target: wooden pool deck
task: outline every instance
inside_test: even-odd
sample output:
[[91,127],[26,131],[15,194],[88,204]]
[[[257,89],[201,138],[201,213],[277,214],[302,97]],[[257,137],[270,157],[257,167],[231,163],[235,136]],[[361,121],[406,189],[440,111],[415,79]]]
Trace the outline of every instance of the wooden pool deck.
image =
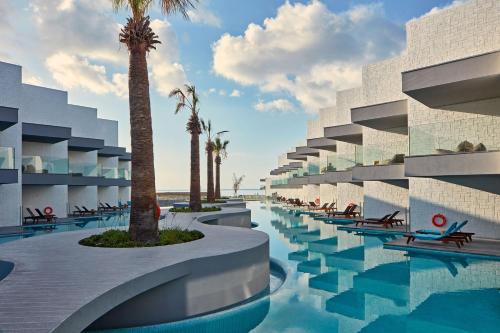
[[466,243],[463,247],[459,248],[453,243],[446,243],[435,241],[430,241],[416,240],[407,244],[406,241],[407,241],[406,237],[402,237],[384,244],[384,248],[407,251],[429,253],[459,255],[464,255],[496,260],[500,260],[500,240],[487,239],[474,237],[472,242]]

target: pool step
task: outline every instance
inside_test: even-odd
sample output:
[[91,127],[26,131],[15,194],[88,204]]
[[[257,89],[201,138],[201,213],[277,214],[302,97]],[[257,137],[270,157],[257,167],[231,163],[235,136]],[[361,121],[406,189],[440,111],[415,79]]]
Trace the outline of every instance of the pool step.
[[304,261],[298,264],[297,269],[300,272],[314,274],[322,274],[321,259],[312,259],[314,260]]
[[309,278],[309,288],[319,289],[330,292],[334,293],[338,293],[338,279],[339,275],[337,270],[332,272],[329,272],[318,275],[314,277]]
[[326,301],[326,311],[333,313],[337,313],[348,317],[360,320],[365,320],[366,313],[365,312],[365,295],[352,290],[348,290],[333,297]]
[[337,237],[334,237],[330,238],[313,241],[308,243],[308,247],[310,251],[315,252],[327,254],[331,254],[337,252],[338,239]]

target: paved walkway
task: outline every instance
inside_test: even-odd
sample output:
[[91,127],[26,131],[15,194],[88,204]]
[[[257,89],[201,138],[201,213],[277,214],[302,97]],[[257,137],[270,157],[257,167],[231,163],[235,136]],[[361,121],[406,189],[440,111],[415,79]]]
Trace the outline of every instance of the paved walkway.
[[[251,229],[206,225],[182,214],[177,214],[174,222],[175,226],[195,228],[206,234],[203,239],[193,242],[170,246],[134,249],[108,249],[87,247],[77,244],[80,239],[100,231],[94,230],[60,233],[24,239],[0,245],[0,260],[11,262],[15,264],[13,271],[0,282],[0,333],[23,332],[61,332],[68,333],[79,332],[105,313],[125,301],[154,287],[188,274],[190,260],[236,253],[259,247],[268,242],[267,234]],[[228,208],[221,212],[196,214],[200,217],[247,213],[248,209]]]

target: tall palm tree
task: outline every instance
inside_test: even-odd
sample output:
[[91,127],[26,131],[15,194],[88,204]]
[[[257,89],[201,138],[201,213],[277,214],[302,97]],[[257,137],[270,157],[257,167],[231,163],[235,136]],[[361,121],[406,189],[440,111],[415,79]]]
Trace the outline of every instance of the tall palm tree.
[[[114,9],[126,8],[131,10],[131,16],[127,20],[127,24],[120,30],[119,41],[127,46],[129,53],[129,103],[130,113],[132,161],[131,196],[132,204],[130,216],[129,232],[132,239],[138,241],[154,241],[158,239],[158,219],[156,215],[156,197],[153,146],[148,72],[146,54],[160,42],[150,26],[150,19],[146,14],[153,4],[154,0],[110,0]],[[187,12],[197,0],[157,0],[163,12],[166,15],[178,12],[188,19]]]
[[219,135],[215,139],[214,144],[214,148],[216,168],[216,175],[215,196],[217,200],[221,197],[220,188],[220,166],[222,162],[222,158],[223,159],[227,158],[227,147],[229,143],[229,140],[224,140],[223,142]]
[[191,164],[190,187],[190,199],[189,206],[194,211],[200,211],[202,207],[201,202],[200,177],[200,165],[199,142],[199,136],[202,132],[201,123],[199,117],[199,109],[198,105],[199,101],[199,97],[196,92],[196,89],[194,85],[186,85],[185,87],[186,91],[184,93],[179,87],[170,92],[169,97],[176,97],[178,100],[174,114],[178,114],[182,109],[187,108],[191,111],[191,114],[187,124],[186,129],[191,135]]
[[[206,123],[202,118],[201,123],[203,131],[207,135],[206,147],[205,147],[207,155],[207,202],[215,202],[214,180],[213,169],[213,165],[214,159],[213,157],[214,145],[212,129],[212,124],[209,119]],[[215,134],[218,136],[224,133],[226,133],[229,131],[220,131]]]

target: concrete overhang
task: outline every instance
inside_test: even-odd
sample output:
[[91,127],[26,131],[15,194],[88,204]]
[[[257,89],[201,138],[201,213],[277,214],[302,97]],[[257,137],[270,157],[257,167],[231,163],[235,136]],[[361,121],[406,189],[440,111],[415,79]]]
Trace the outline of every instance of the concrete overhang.
[[356,183],[361,182],[363,181],[355,180],[353,179],[351,170],[347,171],[338,171],[328,172],[324,173],[323,178],[324,183],[322,184],[328,184],[347,183]]
[[[434,108],[443,108],[447,106],[492,99],[500,97],[500,51],[497,51],[488,53],[426,67],[405,72],[402,73],[402,89],[404,93],[408,95],[429,107]],[[481,114],[480,110],[470,110]],[[496,113],[500,115],[500,112],[497,107]]]
[[353,123],[379,130],[385,130],[397,128],[404,128],[408,127],[408,104],[406,99],[403,100],[393,101],[385,103],[355,108],[351,109],[351,120]]
[[14,108],[6,107],[1,107],[0,105],[0,131],[2,131],[18,123],[18,109]]
[[60,174],[38,173],[23,173],[22,180],[23,185],[66,185],[69,183],[71,176],[67,174]]
[[287,154],[287,159],[292,160],[307,161],[307,156],[302,155],[298,154],[295,152],[290,152],[288,153]]
[[119,160],[122,161],[131,161],[131,154],[132,153],[126,152],[121,156],[119,156]]
[[307,176],[303,176],[301,177],[294,177],[288,180],[288,184],[291,185],[305,185],[309,184],[309,177]]
[[284,184],[281,184],[277,185],[271,185],[270,188],[273,189],[301,189],[302,187],[302,185]]
[[344,125],[341,125],[324,128],[324,136],[328,138],[340,141],[359,145],[362,144],[362,126],[357,124],[348,124]]
[[333,152],[336,152],[336,141],[325,137],[309,139],[307,139],[307,147],[316,149],[325,150]]
[[319,157],[319,154],[320,156],[319,150],[311,148],[307,146],[299,146],[301,147],[296,147],[296,153],[300,155],[305,156]]
[[270,171],[270,175],[279,175],[280,174],[278,170],[279,169],[274,169]]
[[98,156],[107,157],[118,157],[122,156],[126,153],[126,149],[122,147],[108,146],[104,146],[104,148],[100,149],[98,152]]
[[79,137],[71,137],[68,142],[68,150],[74,151],[78,151],[87,152],[98,150],[104,148],[104,140],[91,138]]
[[56,126],[39,124],[27,123],[22,123],[22,137],[23,141],[36,142],[45,143],[49,143],[53,144],[68,140],[71,138],[71,128],[67,127]]
[[326,184],[325,179],[325,175],[323,174],[319,174],[315,175],[312,175],[308,176],[308,184],[316,185],[325,184]]
[[405,166],[402,162],[401,164],[378,165],[368,166],[357,166],[353,168],[352,173],[352,177],[354,180],[371,181],[403,180],[408,178],[405,175]]
[[286,168],[287,171],[291,171],[296,170],[303,167],[303,162],[292,162],[288,164],[283,167]]
[[500,175],[500,151],[492,152],[457,153],[437,155],[415,156],[405,157],[405,176],[410,177],[430,177],[449,176]]
[[17,183],[18,181],[18,170],[16,169],[0,169],[0,184],[8,184]]
[[97,184],[97,186],[108,187],[108,186],[112,186],[127,187],[131,186],[131,180],[121,179],[115,179],[103,178],[101,177]]

